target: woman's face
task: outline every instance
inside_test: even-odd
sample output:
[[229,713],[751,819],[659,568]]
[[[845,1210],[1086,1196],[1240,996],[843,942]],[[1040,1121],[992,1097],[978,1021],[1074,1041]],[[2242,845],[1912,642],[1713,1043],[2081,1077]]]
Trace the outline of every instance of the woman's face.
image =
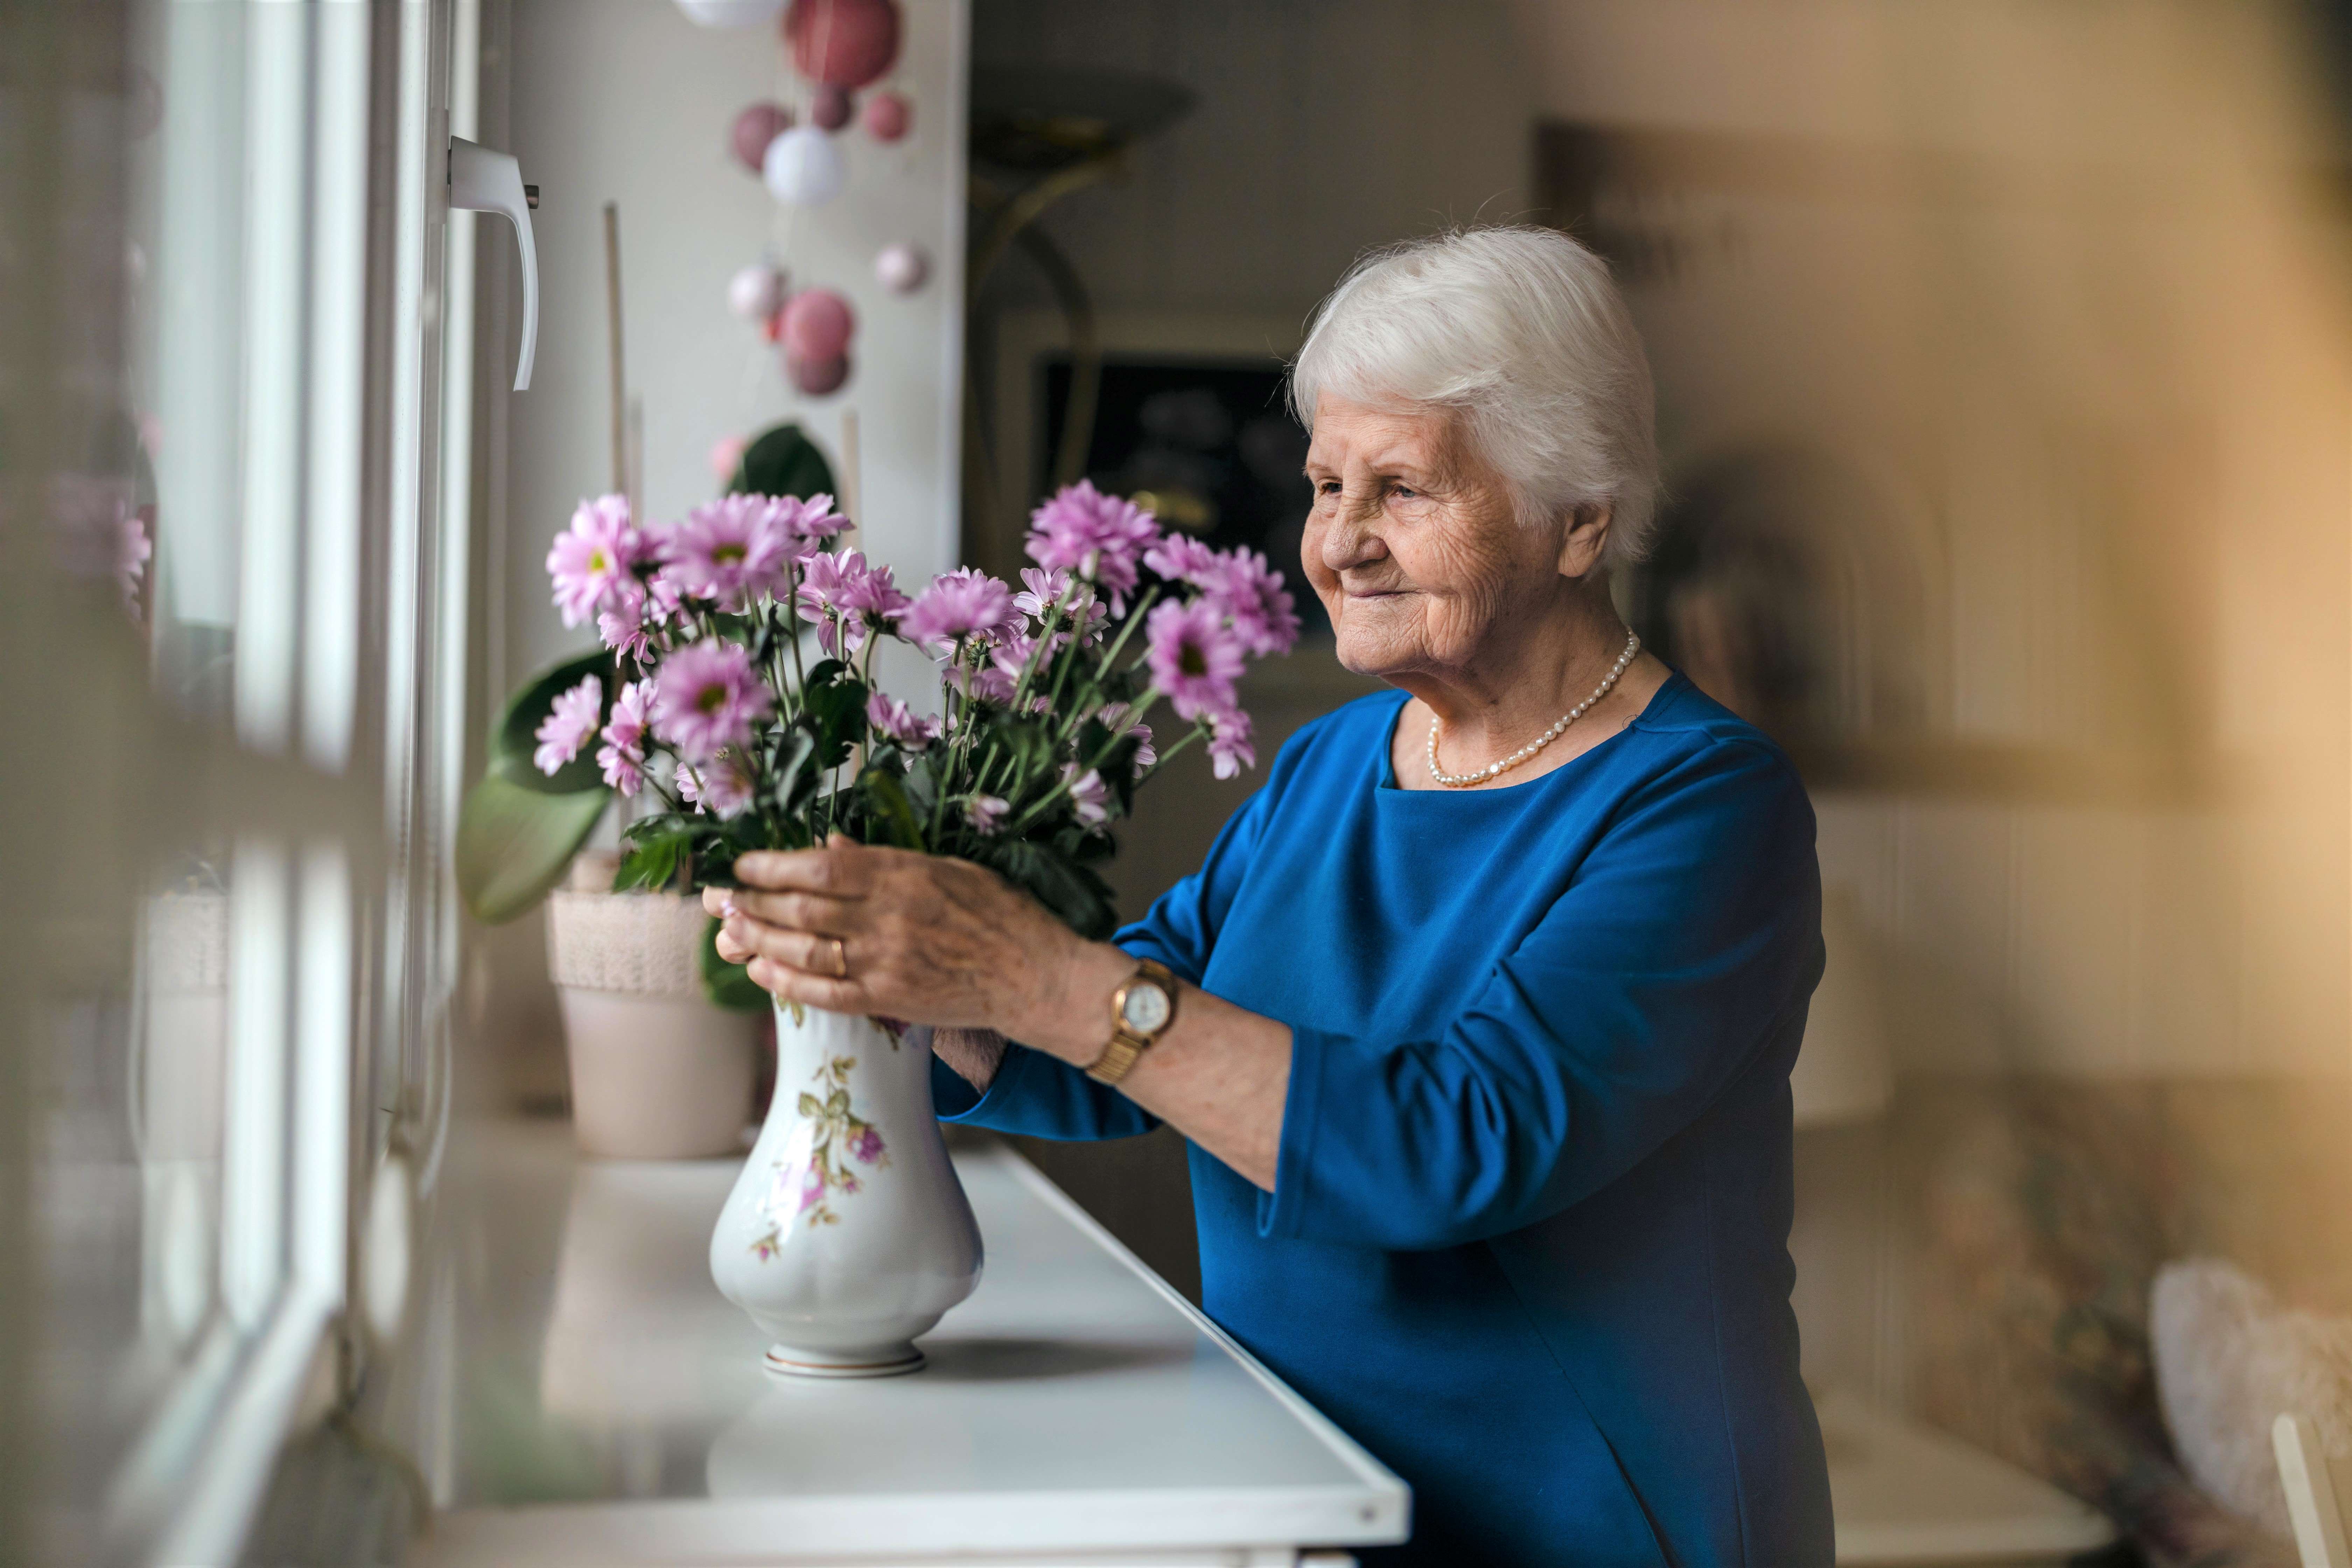
[[1563,541],[1558,530],[1528,526],[1518,521],[1504,478],[1475,455],[1452,410],[1370,406],[1325,395],[1318,400],[1306,472],[1316,496],[1302,540],[1302,565],[1336,627],[1339,659],[1351,671],[1382,677],[1470,668],[1495,641],[1548,614],[1564,586]]

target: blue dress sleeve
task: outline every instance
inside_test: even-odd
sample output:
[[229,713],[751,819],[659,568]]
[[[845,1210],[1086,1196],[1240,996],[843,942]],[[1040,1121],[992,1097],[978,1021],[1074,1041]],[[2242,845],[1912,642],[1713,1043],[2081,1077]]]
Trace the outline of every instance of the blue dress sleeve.
[[[1013,1133],[1062,1141],[1104,1140],[1140,1135],[1155,1129],[1160,1121],[1111,1088],[1096,1083],[1079,1068],[1013,1043],[984,1093],[934,1057],[931,1071],[935,1109],[940,1120]],[[1221,925],[1263,831],[1276,785],[1270,780],[1223,827],[1200,871],[1183,879],[1156,901],[1145,918],[1115,932],[1113,942],[1138,957],[1156,959],[1184,980],[1199,984]]]
[[1720,741],[1664,773],[1627,801],[1537,928],[1493,968],[1475,1001],[1434,1039],[1391,1042],[1296,1026],[1274,1192],[1258,1199],[1263,1235],[1391,1251],[1444,1248],[1529,1226],[1599,1190],[1691,1123],[1801,1010],[1820,973],[1819,887],[1811,806],[1785,758],[1761,743]]

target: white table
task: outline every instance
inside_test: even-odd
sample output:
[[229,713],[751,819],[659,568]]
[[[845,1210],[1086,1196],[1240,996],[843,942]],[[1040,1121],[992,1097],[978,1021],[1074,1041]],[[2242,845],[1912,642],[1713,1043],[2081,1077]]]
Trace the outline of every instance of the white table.
[[562,1124],[498,1123],[472,1130],[446,1197],[452,1226],[427,1339],[443,1342],[443,1436],[424,1464],[444,1509],[409,1559],[426,1565],[923,1563],[1273,1564],[1348,1562],[1313,1550],[1397,1542],[1408,1531],[1409,1489],[1193,1310],[1017,1155],[996,1146],[960,1152],[957,1162],[988,1247],[981,1288],[922,1342],[930,1364],[913,1376],[869,1382],[781,1382],[761,1370],[762,1337],[709,1281],[707,1242],[738,1162],[628,1163],[578,1160]]

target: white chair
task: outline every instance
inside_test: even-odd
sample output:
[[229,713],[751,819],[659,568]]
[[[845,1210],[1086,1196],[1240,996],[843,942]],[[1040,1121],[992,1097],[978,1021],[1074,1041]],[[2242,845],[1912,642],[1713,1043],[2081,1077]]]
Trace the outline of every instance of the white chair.
[[2316,1431],[2308,1420],[2290,1413],[2277,1415],[2273,1427],[2273,1446],[2303,1568],[2352,1568],[2352,1556],[2339,1499],[2352,1500],[2352,1460],[2330,1460],[2322,1453]]

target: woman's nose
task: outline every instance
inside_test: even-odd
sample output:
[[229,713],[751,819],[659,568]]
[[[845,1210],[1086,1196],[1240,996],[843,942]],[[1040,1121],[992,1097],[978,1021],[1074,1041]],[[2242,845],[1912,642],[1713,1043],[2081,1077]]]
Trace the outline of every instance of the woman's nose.
[[1388,552],[1384,542],[1371,526],[1372,520],[1362,509],[1344,503],[1321,534],[1321,557],[1324,565],[1335,574],[1386,558]]

